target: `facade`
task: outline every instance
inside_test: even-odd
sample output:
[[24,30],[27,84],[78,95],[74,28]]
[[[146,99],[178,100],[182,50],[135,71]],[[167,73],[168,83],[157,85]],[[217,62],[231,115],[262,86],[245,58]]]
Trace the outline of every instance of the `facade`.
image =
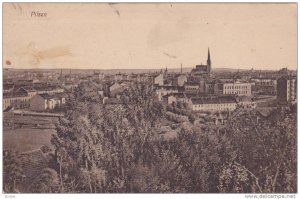
[[51,110],[55,108],[56,107],[60,107],[60,106],[65,104],[65,96],[61,95],[50,95],[46,93],[44,94],[39,94],[34,96],[30,101],[30,109],[34,111],[38,111]]
[[185,93],[179,92],[181,93],[174,93],[168,94],[164,96],[163,97],[163,102],[167,104],[170,104],[179,102],[184,103],[188,103],[190,102],[190,98],[188,98],[188,97]]
[[40,86],[42,87],[37,86],[39,87],[34,87],[34,88],[37,92],[37,94],[48,94],[52,95],[50,94],[63,93],[64,91],[64,89],[57,86]]
[[291,103],[295,103],[296,101],[296,94],[297,90],[296,85],[297,87],[296,77],[292,76],[283,76],[277,80],[277,100],[279,104],[285,105]]
[[21,87],[20,89],[26,92],[27,92],[27,93],[29,97],[30,98],[31,98],[37,94],[37,91],[32,87]]
[[161,73],[158,75],[154,76],[154,84],[161,86],[164,85],[164,78],[162,73]]
[[214,94],[215,92],[215,81],[204,81],[204,92],[208,94]]
[[24,91],[20,91],[22,90],[19,91],[10,93],[4,93],[3,96],[3,110],[7,109],[9,107],[14,107],[18,109],[28,108],[30,105],[29,100],[30,102],[30,98],[28,94]]
[[251,78],[251,82],[255,83],[254,84],[252,87],[252,91],[258,94],[271,95],[277,95],[277,80],[276,78],[260,77],[254,77],[256,78]]
[[184,85],[187,81],[187,76],[183,74],[178,74],[180,75],[176,75],[174,79],[174,85],[179,86],[184,86]]
[[247,96],[251,96],[251,83],[246,82],[242,82],[234,80],[229,80],[224,81],[220,81],[217,83],[216,82],[215,88],[214,86],[215,90],[214,93],[217,94],[230,95]]
[[174,86],[163,86],[159,87],[156,91],[157,97],[158,97],[158,101],[163,101],[163,96],[173,93],[178,93],[179,91],[178,92],[178,87]]
[[275,78],[269,78],[265,77],[267,78],[259,77],[255,77],[251,78],[251,81],[255,83],[257,85],[277,85],[277,79]]
[[193,98],[191,99],[192,103],[192,110],[195,111],[206,111],[210,112],[223,111],[232,111],[236,109],[237,105],[236,99],[232,96],[223,96],[221,97],[211,97]]
[[199,83],[195,82],[188,82],[184,84],[184,88],[186,92],[198,92],[200,87]]

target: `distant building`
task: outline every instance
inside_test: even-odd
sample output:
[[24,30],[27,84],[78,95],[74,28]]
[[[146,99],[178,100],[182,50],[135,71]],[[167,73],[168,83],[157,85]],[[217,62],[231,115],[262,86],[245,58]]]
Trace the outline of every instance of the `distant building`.
[[199,83],[195,82],[187,82],[184,84],[184,88],[186,92],[198,92],[200,87]]
[[211,70],[211,65],[210,52],[208,48],[208,54],[207,63],[206,65],[202,65],[202,62],[201,65],[196,65],[196,66],[193,70],[192,68],[191,74],[192,80],[196,81],[201,79],[202,78],[206,78],[210,76]]
[[63,94],[58,94],[52,95],[45,93],[43,94],[39,94],[34,96],[30,101],[30,109],[34,111],[41,111],[54,109],[55,107],[59,107],[65,104],[66,96]]
[[49,94],[62,93],[64,92],[64,89],[58,86],[52,85],[44,85],[42,86],[36,86],[32,87],[37,91],[37,94],[47,94],[45,93]]
[[157,98],[158,96],[158,101],[163,101],[163,96],[173,93],[177,93],[179,92],[179,88],[176,86],[159,86],[156,90]]
[[121,94],[125,89],[129,87],[129,83],[127,81],[126,83],[122,82],[117,82],[113,83],[110,87],[109,85],[109,93],[111,97],[116,97],[116,96]]
[[27,93],[29,97],[30,98],[31,98],[37,94],[37,91],[32,87],[22,87],[19,89],[24,91],[27,92]]
[[277,85],[277,80],[276,78],[266,77],[252,77],[251,80],[253,82],[257,85]]
[[237,99],[237,105],[240,107],[248,109],[255,109],[257,106],[256,102],[251,99],[251,97],[246,96],[243,96],[235,98]]
[[189,103],[190,101],[190,100],[186,94],[182,92],[178,93],[174,93],[168,94],[164,96],[163,97],[163,102],[167,104],[177,103],[178,102],[185,103]]
[[14,83],[4,83],[3,86],[3,93],[8,93],[13,91],[14,89]]
[[246,82],[242,82],[230,79],[226,80],[219,80],[216,84],[214,88],[215,88],[215,94],[231,95],[246,96],[251,96],[251,83]]
[[138,75],[136,74],[130,74],[127,76],[127,80],[135,82],[138,81]]
[[94,72],[93,77],[95,79],[101,80],[104,79],[105,75],[102,73]]
[[127,80],[127,75],[126,74],[118,73],[114,75],[114,80],[116,81],[120,81]]
[[292,76],[283,76],[277,80],[277,99],[278,103],[283,105],[296,102],[296,94],[297,90],[296,85],[297,87],[296,77]]
[[32,85],[33,85],[34,81],[31,79],[21,79],[17,81],[16,84],[21,86]]
[[175,76],[173,82],[174,85],[179,86],[183,86],[185,82],[186,84],[187,80],[187,76],[184,74],[179,74]]
[[[204,92],[207,94],[214,94],[215,92],[215,80],[207,80],[205,81],[204,82]],[[202,82],[203,81],[200,81],[200,86]]]
[[29,103],[30,97],[29,97],[27,92],[19,90],[19,91],[8,93],[4,93],[3,96],[3,110],[7,109],[9,107],[13,107],[17,109],[20,109],[27,108],[31,105]]
[[237,103],[235,97],[231,96],[224,96],[220,97],[211,97],[193,98],[191,99],[192,103],[192,110],[195,111],[206,111],[210,112],[221,111],[232,111],[236,109],[237,105]]
[[159,85],[160,86],[164,85],[164,77],[162,73],[158,74],[153,76],[153,84]]

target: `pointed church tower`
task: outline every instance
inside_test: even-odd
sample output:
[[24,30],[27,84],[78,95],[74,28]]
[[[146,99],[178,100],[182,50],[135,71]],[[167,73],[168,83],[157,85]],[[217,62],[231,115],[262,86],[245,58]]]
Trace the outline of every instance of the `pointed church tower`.
[[209,47],[208,49],[208,53],[207,64],[209,72],[208,70],[209,74],[211,71],[211,65],[210,52]]
[[207,62],[207,66],[211,66],[210,52],[209,47],[208,50],[208,55]]

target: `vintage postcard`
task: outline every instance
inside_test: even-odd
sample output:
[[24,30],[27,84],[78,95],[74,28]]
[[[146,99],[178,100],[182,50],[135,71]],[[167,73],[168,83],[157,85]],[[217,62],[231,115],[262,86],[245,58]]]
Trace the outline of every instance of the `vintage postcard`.
[[2,64],[3,80],[3,101],[2,105],[3,123],[2,189],[4,194],[29,193],[46,193],[50,195],[58,193],[214,193],[229,193],[282,194],[287,198],[294,198],[297,190],[297,3],[98,3],[8,3],[3,3],[3,60]]

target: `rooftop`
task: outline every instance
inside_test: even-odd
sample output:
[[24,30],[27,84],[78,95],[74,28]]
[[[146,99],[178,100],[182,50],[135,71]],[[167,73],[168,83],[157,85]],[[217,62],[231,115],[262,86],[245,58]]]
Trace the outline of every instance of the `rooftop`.
[[7,99],[8,98],[24,97],[28,96],[28,93],[25,91],[18,90],[20,91],[5,93],[3,93],[3,98]]
[[199,86],[199,83],[197,82],[186,82],[185,81],[184,86]]
[[191,99],[193,104],[213,104],[230,103],[236,103],[236,101],[235,97],[231,96],[221,96],[219,97],[207,97],[193,98]]

